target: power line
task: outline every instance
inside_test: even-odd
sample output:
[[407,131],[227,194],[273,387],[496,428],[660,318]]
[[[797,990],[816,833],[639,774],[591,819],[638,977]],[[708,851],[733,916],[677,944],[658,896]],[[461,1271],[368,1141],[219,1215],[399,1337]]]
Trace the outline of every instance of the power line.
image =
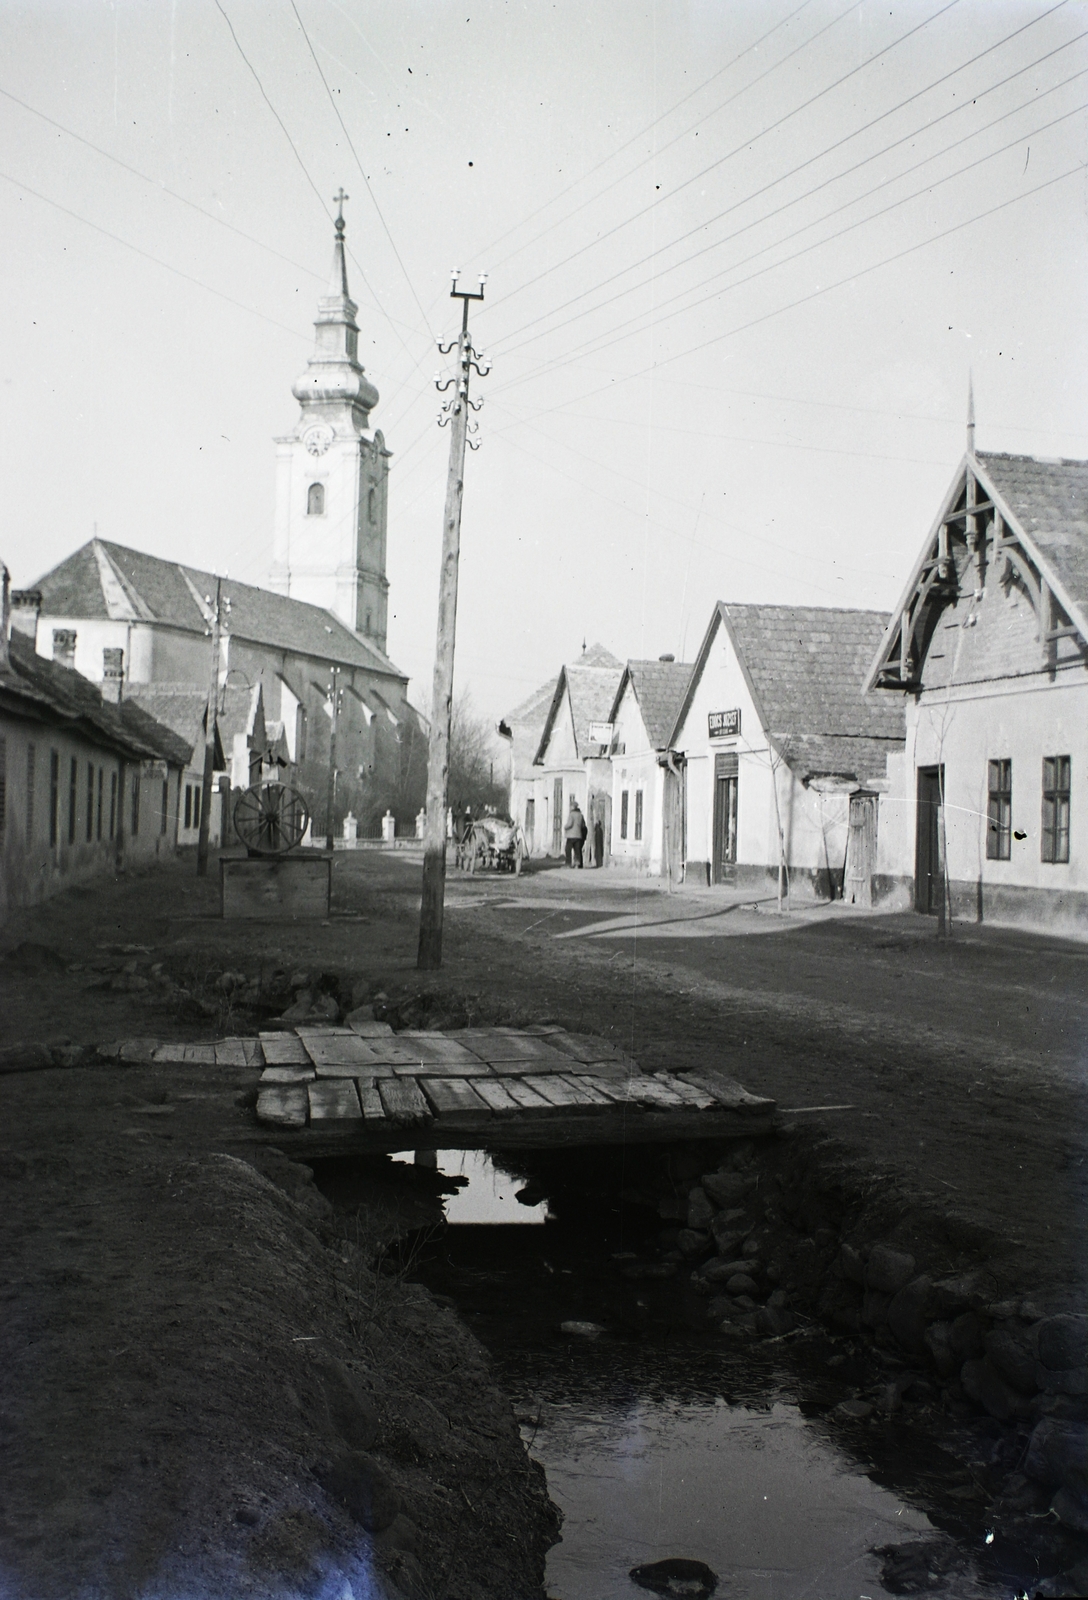
[[[640,260],[626,266],[556,307],[533,318],[504,337],[509,339],[564,310],[650,262],[659,254],[671,249],[705,230],[712,223],[720,221],[734,211],[750,203],[879,124],[979,61],[986,55],[1002,47],[1042,18],[1036,18],[1023,27],[936,80],[901,102],[754,191],[729,205],[709,219],[700,223]],[[921,129],[912,129],[882,149],[827,179],[771,211],[764,213],[734,233],[703,247],[666,270],[670,271],[727,242],[814,195],[831,184],[839,181],[904,144],[916,139]],[[976,94],[972,98],[927,121],[923,129],[927,134],[942,122],[964,110],[1088,36],[1085,31]],[[1063,87],[1072,77],[1053,87]],[[1061,0],[1055,11],[1067,2]],[[621,291],[621,297],[633,290]],[[598,308],[588,308],[586,315]],[[1055,91],[1050,88],[1044,95]]]
[[127,172],[196,212],[217,225],[228,230],[304,274],[320,281],[321,276],[230,222],[205,208],[99,146],[69,127],[24,101],[0,86],[0,94],[33,115]]
[[[759,131],[705,168],[685,180],[669,193],[668,199],[673,199],[693,183],[704,177],[741,152],[750,150],[754,144],[829,94],[877,60],[886,55],[960,3],[960,0],[947,0],[941,9],[853,68],[804,102]],[[655,201],[580,247],[562,260],[523,283],[515,291],[496,302],[492,309],[578,258],[588,250],[596,247],[655,208],[659,202]],[[1058,0],[1062,5],[1068,0]]]
[[[1085,170],[1088,163],[1081,163],[1050,179],[977,214],[866,267],[855,269],[846,276],[735,327],[714,335],[687,349],[669,356],[617,381],[626,381],[632,377],[643,376],[662,366],[696,353],[823,296],[885,266],[895,263],[976,223],[1001,212],[1011,205],[1045,191],[1065,179]],[[492,393],[492,397],[529,380],[528,376],[540,376],[542,371],[552,371],[565,364],[571,357],[555,362],[551,368],[537,369],[525,378],[513,379]],[[582,400],[611,387],[610,383],[581,396]],[[614,343],[627,336],[621,335]]]
[[294,338],[305,339],[298,331],[237,300],[177,267],[169,263],[43,194],[7,173],[0,171],[1,178],[65,215],[92,229],[105,237],[191,284],[289,334]]
[[[1026,103],[998,118],[984,129],[978,130],[951,144],[863,194],[845,202],[823,215],[765,246],[665,300],[655,304],[651,313],[640,313],[619,324],[612,330],[614,337],[605,339],[603,343],[594,342],[602,336],[593,336],[568,354],[568,360],[583,350],[595,354],[629,335],[619,331],[632,325],[648,315],[652,315],[655,327],[660,324],[662,310],[731,272],[735,271],[770,251],[777,248],[875,194],[889,183],[895,182],[944,155],[961,144],[994,126],[1033,102]],[[1035,137],[1088,108],[1082,103],[1043,125],[1018,136],[1005,145],[987,153],[975,160],[870,214],[804,247],[733,283],[726,285],[700,300],[693,301],[668,315],[670,317],[682,314],[747,284],[820,248],[922,196],[927,196],[938,188]],[[505,353],[512,354],[544,335],[533,335],[520,346],[516,346]],[[1088,72],[1086,68],[1066,81],[1070,82]],[[569,324],[563,323],[547,332],[552,334]],[[569,319],[571,323],[587,313],[579,313],[577,317]],[[687,263],[678,263],[670,272]]]

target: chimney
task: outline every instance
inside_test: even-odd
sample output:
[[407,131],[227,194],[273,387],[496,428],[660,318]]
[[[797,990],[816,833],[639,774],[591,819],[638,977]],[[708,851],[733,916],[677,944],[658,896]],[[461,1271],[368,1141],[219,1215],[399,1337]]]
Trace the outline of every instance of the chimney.
[[53,645],[53,661],[71,670],[75,670],[75,655],[77,634],[75,629],[60,629],[54,628],[52,633]]
[[36,641],[37,626],[42,602],[41,591],[35,590],[11,592],[11,630],[17,632],[30,638],[32,642]]
[[106,702],[118,705],[122,699],[124,671],[123,665],[124,651],[118,647],[103,647],[103,674],[101,688],[102,699]]
[[659,662],[664,663],[671,663],[675,662],[675,655],[672,653],[667,653],[659,655]]
[[6,565],[2,565],[2,602],[0,602],[0,671],[8,671],[10,667],[9,641],[10,617],[10,575]]

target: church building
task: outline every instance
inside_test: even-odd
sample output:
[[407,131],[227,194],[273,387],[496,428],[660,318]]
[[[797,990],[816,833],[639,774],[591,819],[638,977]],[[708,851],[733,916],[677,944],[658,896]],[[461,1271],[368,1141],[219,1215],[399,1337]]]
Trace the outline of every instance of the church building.
[[[337,709],[334,828],[351,808],[365,833],[389,807],[401,818],[415,817],[425,785],[426,741],[418,716],[407,700],[408,679],[386,655],[388,584],[385,572],[389,458],[381,432],[369,430],[370,415],[380,397],[358,361],[357,307],[347,292],[343,214],[336,218],[331,282],[319,304],[314,352],[292,390],[301,407],[293,431],[277,440],[277,494],[269,589],[223,579],[179,561],[151,555],[101,539],[89,541],[27,590],[12,595],[14,627],[34,637],[38,654],[62,661],[100,685],[111,700],[135,700],[196,748],[182,787],[198,790],[203,759],[203,725],[211,665],[211,619],[217,580],[221,590],[218,764],[238,788],[275,769],[304,792],[312,810],[316,838],[324,834],[333,698]],[[193,815],[179,819],[179,838],[196,837]]]

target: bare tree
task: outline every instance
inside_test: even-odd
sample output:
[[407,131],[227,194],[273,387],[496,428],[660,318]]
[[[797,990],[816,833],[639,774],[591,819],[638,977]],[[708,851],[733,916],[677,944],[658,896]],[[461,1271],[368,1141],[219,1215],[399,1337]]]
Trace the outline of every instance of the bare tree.
[[506,753],[499,749],[495,733],[487,719],[476,713],[469,691],[464,690],[454,699],[451,728],[448,803],[459,817],[468,809],[476,816],[487,806],[504,811],[507,799],[506,785],[500,780]]

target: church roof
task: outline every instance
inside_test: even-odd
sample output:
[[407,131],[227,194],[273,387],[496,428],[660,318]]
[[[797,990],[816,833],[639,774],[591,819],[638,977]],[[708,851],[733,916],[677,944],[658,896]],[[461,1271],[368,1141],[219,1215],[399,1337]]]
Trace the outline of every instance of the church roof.
[[66,726],[128,760],[163,760],[172,765],[185,767],[190,761],[190,743],[131,701],[115,705],[104,701],[96,685],[74,670],[37,655],[32,639],[14,631],[8,642],[8,669],[0,671],[0,704],[23,715]]
[[[41,614],[76,619],[118,618],[162,624],[202,635],[208,630],[202,600],[215,591],[216,575],[107,541],[91,540],[33,585],[42,595]],[[232,579],[221,579],[223,598],[230,601],[228,632],[248,642],[403,679],[403,675],[374,642],[352,632],[335,615],[315,605]]]

